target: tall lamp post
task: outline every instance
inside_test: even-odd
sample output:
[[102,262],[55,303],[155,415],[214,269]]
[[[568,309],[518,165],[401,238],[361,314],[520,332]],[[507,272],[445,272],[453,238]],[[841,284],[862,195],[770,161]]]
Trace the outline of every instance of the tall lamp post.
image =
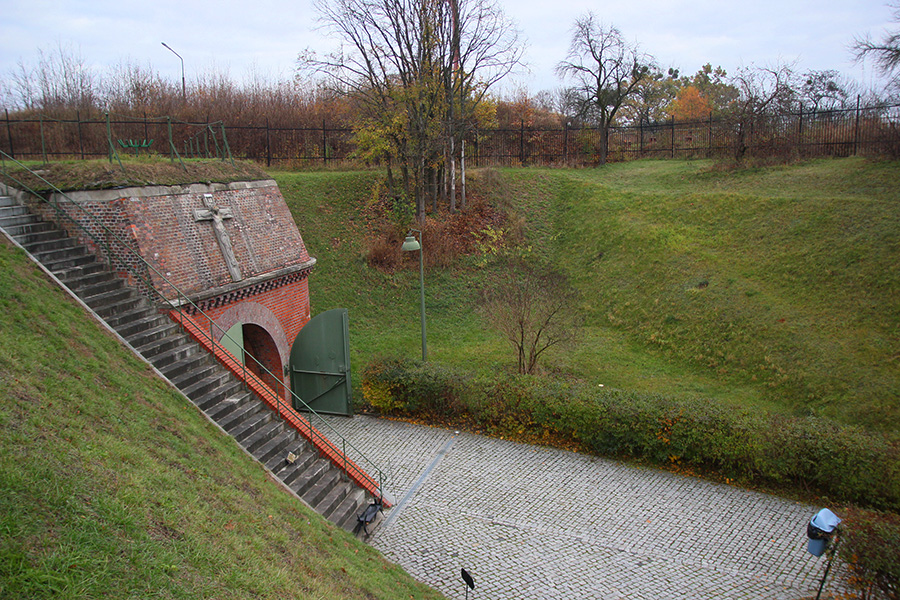
[[[402,252],[419,250],[420,282],[420,302],[421,324],[422,348],[422,358],[423,362],[427,361],[426,329],[425,308],[424,281],[423,248],[422,232],[419,230],[412,229],[405,239],[401,247]],[[412,235],[412,231],[419,234],[419,239]]]
[[182,57],[169,46],[165,42],[161,42],[162,45],[169,50],[174,54],[181,60],[182,80],[183,103],[186,104],[186,86],[185,79],[184,62]]

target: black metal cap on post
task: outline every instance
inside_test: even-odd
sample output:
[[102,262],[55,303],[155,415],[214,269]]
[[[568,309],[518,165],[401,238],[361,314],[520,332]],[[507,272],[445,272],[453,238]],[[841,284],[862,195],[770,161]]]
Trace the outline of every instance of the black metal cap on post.
[[467,587],[466,590],[466,598],[468,598],[468,593],[469,589],[474,590],[475,586],[474,580],[470,574],[463,568],[461,570],[461,575]]

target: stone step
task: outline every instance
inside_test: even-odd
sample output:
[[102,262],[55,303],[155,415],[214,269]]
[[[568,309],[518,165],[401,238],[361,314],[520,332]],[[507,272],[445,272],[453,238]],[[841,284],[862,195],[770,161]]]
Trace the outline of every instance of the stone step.
[[75,249],[64,251],[51,251],[44,256],[36,254],[32,255],[48,269],[55,274],[59,272],[64,271],[94,263],[99,263],[95,256],[88,254],[83,247],[77,247],[79,251]]
[[[126,322],[121,322],[116,329],[118,333],[128,340],[130,344],[143,354],[141,348],[148,347],[162,340],[174,340],[186,337],[181,329],[174,323],[162,315],[152,313],[148,314],[144,313],[139,316]],[[157,345],[155,349],[158,354],[162,349]]]
[[[231,378],[223,385],[193,399],[193,402],[202,410],[206,410],[217,406],[219,403],[224,402],[230,398],[248,396],[251,401],[257,401],[247,391],[242,383],[235,378]],[[238,404],[243,403],[241,399]]]
[[180,337],[180,343],[175,344],[172,348],[146,357],[153,363],[153,365],[166,375],[168,379],[173,381],[178,377],[188,372],[194,365],[191,363],[183,363],[192,357],[201,355],[202,351],[197,345],[190,340]]
[[84,278],[72,283],[77,287],[69,286],[76,294],[85,299],[96,297],[119,290],[123,290],[131,294],[135,293],[133,289],[125,287],[125,281],[109,273],[109,276],[93,283],[85,284]]
[[61,232],[53,224],[42,221],[35,221],[29,223],[18,225],[13,225],[2,227],[8,234],[16,239],[22,245],[31,241],[39,241],[47,238],[52,239],[58,236]]
[[263,410],[253,413],[227,430],[237,441],[242,442],[250,437],[269,423],[273,417],[272,411],[268,410]]
[[340,481],[340,474],[336,469],[332,469],[329,462],[328,467],[307,489],[301,496],[313,507],[316,507],[325,497]]
[[270,410],[255,398],[254,400],[238,407],[234,410],[227,414],[222,416],[217,422],[222,428],[229,432],[239,426],[243,421],[252,417],[252,416],[264,411]]
[[90,275],[108,271],[106,264],[96,260],[84,262],[81,264],[58,268],[58,269],[50,269],[58,279],[67,285],[71,282]]
[[[95,256],[89,253],[85,247],[80,245],[71,247],[32,252],[30,253],[41,262],[53,270],[49,265],[64,264],[68,261],[76,261],[85,258],[92,260],[96,260]],[[75,264],[85,264],[79,262]]]
[[[345,496],[329,516],[329,519],[338,526],[347,531],[353,531],[357,524],[357,520],[359,516],[366,508],[368,504],[365,492],[361,489],[356,487],[352,487],[351,491]],[[374,529],[374,522],[367,527],[370,534]]]
[[296,477],[289,486],[294,492],[305,499],[305,494],[321,477],[325,472],[329,470],[329,462],[325,459],[321,458],[317,458]]
[[287,448],[294,445],[297,438],[297,432],[289,427],[283,427],[280,433],[252,452],[255,458],[264,464],[275,457],[281,457],[283,460],[287,453]]
[[129,336],[123,336],[141,355],[152,362],[155,357],[189,344],[188,340],[178,331],[174,327],[167,324],[163,324],[149,329],[145,328],[133,333]]
[[[152,316],[157,317],[162,317],[160,324],[170,320],[159,313],[147,303],[117,313],[106,318],[106,322],[124,337],[126,337],[125,331],[129,335],[133,334],[146,324],[146,320]],[[131,329],[133,327],[138,329]]]
[[[96,307],[87,302],[98,315],[109,323],[111,318],[130,313],[131,318],[135,320],[140,318],[138,309],[144,310],[150,307],[149,303],[146,299],[135,292],[129,296],[125,296],[115,302],[98,303]],[[124,319],[119,319],[118,322],[124,324],[132,322]],[[99,301],[99,298],[95,297],[94,301]]]
[[[198,353],[180,361],[175,365],[170,365],[160,369],[170,380],[176,386],[192,399],[216,388],[225,383],[230,374],[220,369],[218,365],[214,363],[209,355],[204,353]],[[170,376],[170,372],[179,372],[180,374],[175,377]]]
[[260,448],[284,431],[285,426],[283,421],[279,419],[273,419],[263,425],[256,430],[243,441],[244,448],[249,452],[253,454]]
[[234,392],[227,392],[219,396],[199,400],[195,402],[209,417],[218,423],[223,420],[233,412],[255,400],[250,393],[243,390],[243,386],[238,383]]
[[48,231],[47,234],[36,240],[25,242],[19,240],[19,243],[32,254],[37,255],[54,251],[71,249],[75,248],[77,241],[71,238],[60,235],[53,236]]
[[[276,456],[271,459],[267,465],[276,475],[284,483],[290,487],[295,480],[314,462],[319,458],[319,455],[306,445],[302,447],[292,448],[289,445],[283,457]],[[288,462],[288,453],[292,452],[296,457],[293,463]]]
[[14,204],[0,204],[0,222],[4,219],[26,215],[30,214],[29,210],[24,206],[13,203]]
[[38,223],[42,219],[32,214],[22,214],[20,215],[14,215],[0,218],[0,228],[8,230],[8,228]]
[[109,290],[105,290],[101,288],[94,293],[81,292],[78,290],[74,290],[84,302],[99,314],[101,309],[117,306],[124,302],[141,297],[133,288],[122,287],[121,282],[116,288]]
[[67,274],[66,281],[67,287],[80,294],[80,290],[87,288],[90,286],[117,279],[116,275],[111,272],[100,262],[101,269],[85,272],[83,270],[74,272]]
[[188,387],[180,390],[192,400],[202,397],[212,391],[220,388],[229,382],[231,376],[230,373],[218,371],[212,371],[212,374],[199,380]]
[[324,517],[329,518],[334,511],[350,492],[352,487],[337,469],[332,469],[337,478],[329,482],[325,477],[321,484],[325,490],[324,496],[314,505],[314,509]]
[[[269,461],[274,465],[272,469],[277,475],[286,485],[291,486],[303,472],[317,460],[320,458],[319,453],[307,446],[295,448],[287,447],[285,456],[279,457],[274,457]],[[292,452],[294,456],[294,462],[289,462],[289,456]]]

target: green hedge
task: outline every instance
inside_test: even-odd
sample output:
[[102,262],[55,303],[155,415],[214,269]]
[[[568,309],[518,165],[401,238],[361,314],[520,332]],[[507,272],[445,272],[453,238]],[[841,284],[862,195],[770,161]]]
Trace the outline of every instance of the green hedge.
[[878,509],[900,510],[900,446],[886,437],[821,419],[787,417],[726,409],[710,401],[677,399],[525,376],[480,377],[431,363],[383,359],[367,366],[363,376],[363,395],[366,402],[379,412],[466,423],[495,435],[568,440],[586,451],[605,456],[636,458],[654,463],[710,470],[732,480],[784,488],[797,487],[826,497],[833,502],[847,502]]

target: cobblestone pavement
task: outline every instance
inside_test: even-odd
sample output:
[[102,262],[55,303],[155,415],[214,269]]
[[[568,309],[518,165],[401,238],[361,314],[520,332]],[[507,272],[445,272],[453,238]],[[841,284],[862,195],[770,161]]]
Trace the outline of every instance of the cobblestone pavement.
[[815,595],[826,562],[806,553],[806,523],[819,508],[728,486],[569,452],[365,416],[349,418],[331,417],[334,426],[387,472],[386,488],[396,503],[369,542],[419,580],[433,586],[451,598],[465,598],[466,589],[459,573],[465,567],[477,584],[468,598],[477,599],[796,599]]

